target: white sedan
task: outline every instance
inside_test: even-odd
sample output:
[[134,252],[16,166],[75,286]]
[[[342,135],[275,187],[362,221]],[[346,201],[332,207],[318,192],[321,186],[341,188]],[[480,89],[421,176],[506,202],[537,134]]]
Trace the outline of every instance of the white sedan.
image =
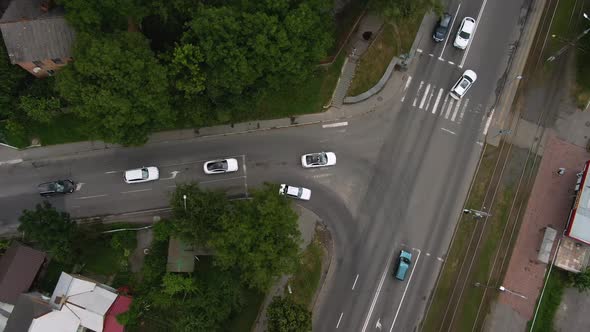
[[332,166],[336,164],[336,157],[335,153],[331,152],[320,152],[316,153],[305,154],[301,158],[301,163],[304,168],[311,168],[328,166]]
[[288,197],[304,200],[309,200],[311,196],[311,192],[308,188],[289,186],[281,183],[279,193],[280,195],[284,195]]
[[461,49],[465,49],[470,41],[473,33],[475,29],[475,19],[469,17],[465,17],[462,21],[456,36],[454,43],[453,42],[454,47]]
[[126,170],[124,178],[125,182],[130,184],[137,183],[141,183],[150,181],[154,181],[159,179],[159,171],[157,167],[143,167],[138,169]]
[[450,92],[451,97],[457,100],[461,99],[471,87],[476,80],[477,76],[475,72],[471,70],[466,70],[453,87]]
[[227,159],[215,160],[205,162],[203,168],[203,169],[206,174],[218,174],[225,173],[234,172],[238,171],[238,161],[232,157]]

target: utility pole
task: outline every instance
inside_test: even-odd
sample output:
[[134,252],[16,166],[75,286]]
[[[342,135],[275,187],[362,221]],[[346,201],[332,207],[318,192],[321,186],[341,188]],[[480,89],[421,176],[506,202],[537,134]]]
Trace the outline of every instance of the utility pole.
[[[565,45],[560,49],[553,55],[552,55],[545,61],[550,62],[551,62],[564,53],[569,47],[573,46],[583,37],[589,32],[590,32],[590,28],[588,28],[581,33],[575,38],[572,41]],[[590,20],[590,16],[589,16],[585,13],[583,13],[583,17],[588,20]]]

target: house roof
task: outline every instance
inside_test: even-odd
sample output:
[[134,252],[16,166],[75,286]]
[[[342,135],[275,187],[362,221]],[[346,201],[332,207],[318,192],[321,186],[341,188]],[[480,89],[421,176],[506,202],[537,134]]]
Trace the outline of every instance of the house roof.
[[21,294],[18,299],[12,312],[10,315],[4,332],[17,332],[28,331],[33,319],[34,319],[52,311],[52,310],[48,303],[38,296],[31,294]]
[[0,28],[11,63],[28,62],[47,59],[62,59],[71,57],[71,49],[75,36],[75,31],[69,26],[64,17],[64,11],[62,7],[55,7],[44,13],[40,8],[42,0],[13,0],[9,5],[0,20]]
[[115,290],[105,285],[88,280],[83,277],[71,275],[62,272],[50,300],[50,304],[55,311],[47,314],[34,320],[28,332],[60,332],[69,331],[76,332],[80,326],[98,332],[103,331],[103,324],[105,315],[117,297]]
[[12,304],[16,303],[20,294],[27,291],[30,287],[43,263],[45,259],[46,255],[42,252],[23,245],[13,241],[12,244],[0,259],[0,301]]
[[108,311],[104,323],[104,332],[124,332],[124,326],[118,323],[116,316],[127,311],[128,311],[130,307],[132,302],[132,298],[127,296],[119,295],[111,307]]

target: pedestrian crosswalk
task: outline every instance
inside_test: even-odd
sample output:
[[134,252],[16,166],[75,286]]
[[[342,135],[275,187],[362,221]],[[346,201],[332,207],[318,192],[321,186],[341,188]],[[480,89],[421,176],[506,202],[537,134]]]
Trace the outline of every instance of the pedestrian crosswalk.
[[472,105],[469,98],[465,97],[459,100],[455,100],[449,96],[449,90],[424,81],[415,82],[415,92],[409,89],[412,81],[412,76],[407,76],[402,95],[401,102],[411,104],[411,107],[417,110],[425,111],[455,123],[460,124],[463,120],[467,113],[481,114],[482,105]]

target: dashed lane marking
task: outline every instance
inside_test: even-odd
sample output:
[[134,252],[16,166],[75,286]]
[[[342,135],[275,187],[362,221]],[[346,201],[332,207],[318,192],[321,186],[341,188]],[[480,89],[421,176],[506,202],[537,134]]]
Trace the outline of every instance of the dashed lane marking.
[[352,290],[354,290],[356,284],[359,277],[359,274],[357,274],[352,286]]
[[150,191],[153,189],[149,188],[145,188],[147,189],[141,189],[128,191],[120,192],[123,194],[134,193],[141,192]]
[[332,128],[346,126],[348,125],[348,122],[340,122],[336,123],[326,124],[322,125],[322,128]]
[[339,327],[339,325],[343,316],[343,311],[340,315],[340,316],[337,323],[336,328],[337,330]]
[[445,128],[441,128],[441,130],[445,131],[451,134],[456,135],[456,133],[450,130]]
[[455,65],[455,63],[451,61],[448,61],[449,64],[454,65]]
[[107,194],[104,194],[100,195],[88,196],[82,197],[78,197],[74,199],[77,199],[82,200],[96,198],[108,196]]
[[420,53],[424,52],[420,49],[417,49],[415,50],[419,53]]

